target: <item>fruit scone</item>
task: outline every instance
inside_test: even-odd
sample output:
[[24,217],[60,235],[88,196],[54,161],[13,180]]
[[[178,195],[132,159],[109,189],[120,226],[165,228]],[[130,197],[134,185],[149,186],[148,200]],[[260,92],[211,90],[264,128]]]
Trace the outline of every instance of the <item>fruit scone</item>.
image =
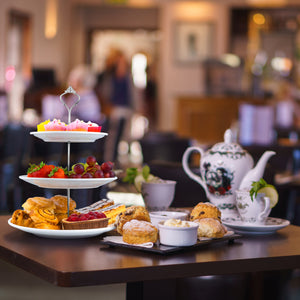
[[125,243],[132,244],[141,244],[150,242],[155,243],[158,239],[158,230],[154,225],[149,222],[140,220],[132,219],[124,224],[122,231],[122,238]]
[[145,207],[141,206],[133,206],[126,208],[124,211],[117,216],[116,225],[117,223],[117,232],[121,234],[123,234],[123,226],[128,222],[132,220],[139,220],[144,221],[151,222],[149,213]]
[[227,228],[222,224],[221,219],[221,211],[214,205],[208,202],[199,202],[193,209],[190,216],[190,221],[197,223],[199,225],[197,234],[199,238],[203,237],[212,238],[220,238],[224,236],[227,232]]

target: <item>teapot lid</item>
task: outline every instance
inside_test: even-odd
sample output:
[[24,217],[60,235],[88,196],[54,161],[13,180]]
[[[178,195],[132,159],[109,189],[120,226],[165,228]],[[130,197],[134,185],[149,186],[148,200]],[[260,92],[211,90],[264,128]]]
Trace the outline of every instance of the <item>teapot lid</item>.
[[242,153],[247,152],[238,144],[233,142],[233,135],[231,130],[229,129],[228,128],[225,132],[224,137],[224,142],[221,142],[216,144],[211,148],[210,152],[219,152],[224,153],[228,152],[235,153]]

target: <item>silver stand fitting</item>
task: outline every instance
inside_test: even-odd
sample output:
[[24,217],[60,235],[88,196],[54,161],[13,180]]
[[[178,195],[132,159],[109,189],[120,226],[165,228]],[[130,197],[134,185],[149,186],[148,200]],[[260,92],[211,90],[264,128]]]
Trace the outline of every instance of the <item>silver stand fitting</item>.
[[[79,103],[80,99],[80,97],[76,92],[70,85],[64,93],[60,95],[60,100],[66,108],[68,112],[68,124],[72,123],[71,122],[71,112],[74,107]],[[67,94],[73,94],[77,96],[77,100],[73,103],[71,107],[70,108],[64,100],[63,101],[63,96]],[[70,171],[70,142],[68,142],[67,145],[67,170]],[[69,217],[70,198],[70,190],[68,187],[67,192],[67,207],[68,215]]]

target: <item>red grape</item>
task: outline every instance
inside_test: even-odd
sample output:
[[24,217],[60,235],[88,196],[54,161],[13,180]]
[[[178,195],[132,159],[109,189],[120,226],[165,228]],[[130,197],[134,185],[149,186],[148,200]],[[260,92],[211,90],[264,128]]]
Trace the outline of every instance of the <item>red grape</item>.
[[113,163],[109,161],[107,162],[105,162],[101,164],[101,168],[104,173],[111,171],[113,167]]
[[77,178],[81,178],[81,174],[71,174],[69,177],[74,179]]
[[80,163],[78,163],[73,166],[73,171],[77,174],[82,174],[85,170],[84,165]]
[[94,166],[95,165],[97,161],[95,157],[93,156],[88,156],[86,160],[86,163],[90,166]]
[[87,172],[88,173],[84,173],[81,177],[82,178],[93,178],[93,175],[92,174]]
[[97,162],[94,166],[95,169],[97,170],[101,170],[101,167]]
[[104,176],[104,174],[102,170],[96,170],[94,174],[94,177],[97,178],[103,178]]
[[93,175],[97,169],[93,166],[90,166],[86,168],[86,172],[91,173]]

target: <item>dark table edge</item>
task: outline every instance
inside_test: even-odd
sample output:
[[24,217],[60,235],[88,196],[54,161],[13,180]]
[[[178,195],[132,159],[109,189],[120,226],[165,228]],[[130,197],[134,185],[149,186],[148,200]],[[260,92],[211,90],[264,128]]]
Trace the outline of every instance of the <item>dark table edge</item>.
[[122,283],[126,283],[142,281],[179,278],[210,275],[220,275],[244,273],[294,269],[300,268],[300,258],[299,263],[295,264],[295,260],[290,257],[263,258],[235,260],[230,260],[219,262],[210,262],[194,264],[195,263],[188,264],[153,267],[132,268],[128,269],[81,272],[74,273],[57,271],[35,262],[21,255],[13,254],[7,249],[0,247],[0,258],[26,271],[55,285],[63,287],[73,287]]

